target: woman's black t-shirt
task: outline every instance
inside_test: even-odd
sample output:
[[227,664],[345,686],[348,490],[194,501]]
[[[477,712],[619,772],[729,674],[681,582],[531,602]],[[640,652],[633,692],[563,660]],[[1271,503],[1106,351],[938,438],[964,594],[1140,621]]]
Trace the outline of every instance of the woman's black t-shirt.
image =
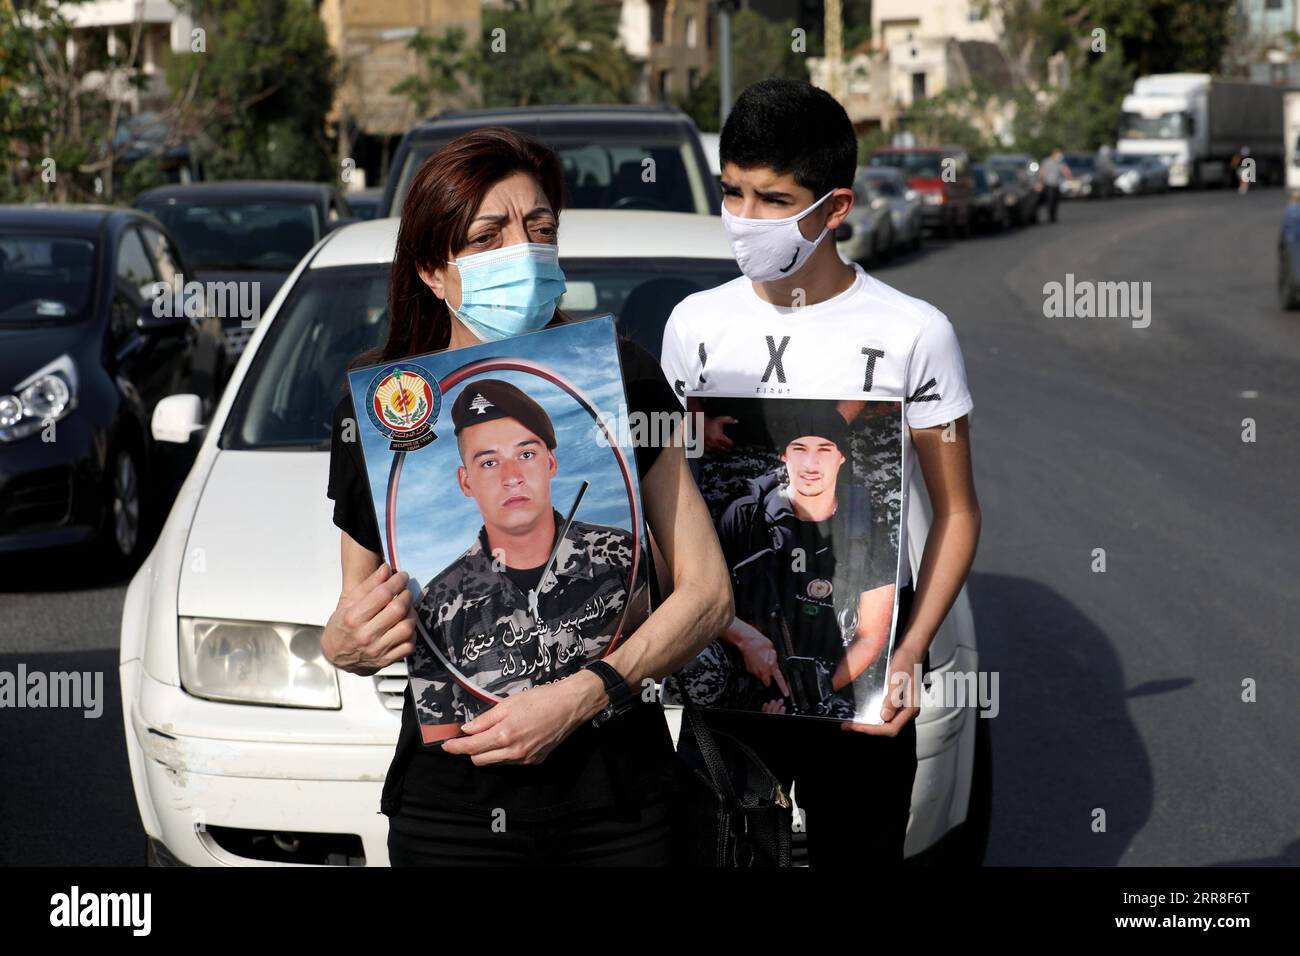
[[[444,753],[441,747],[421,746],[413,699],[408,681],[397,748],[386,777],[380,810],[390,816],[400,812],[404,792],[414,801],[488,815],[499,809],[519,821],[552,819],[577,810],[638,806],[665,797],[675,784],[675,761],[670,734],[659,702],[643,702],[599,728],[584,723],[539,764],[475,766],[468,756]],[[343,441],[344,424],[356,418],[350,394],[345,392],[334,412],[327,496],[334,500],[333,522],[362,546],[382,555],[384,551],[358,440]],[[620,337],[620,353],[629,414],[681,416],[681,407],[655,360],[642,347]],[[655,444],[639,444],[634,448],[639,476],[643,481],[661,451]]]

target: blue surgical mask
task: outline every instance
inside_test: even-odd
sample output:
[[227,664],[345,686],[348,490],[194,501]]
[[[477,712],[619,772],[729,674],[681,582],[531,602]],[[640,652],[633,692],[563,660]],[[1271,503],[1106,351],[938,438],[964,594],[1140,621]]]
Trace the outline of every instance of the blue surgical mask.
[[454,259],[461,276],[461,306],[454,311],[472,332],[482,341],[492,341],[541,329],[552,319],[557,302],[566,290],[565,276],[558,264],[558,246],[546,243],[519,243]]

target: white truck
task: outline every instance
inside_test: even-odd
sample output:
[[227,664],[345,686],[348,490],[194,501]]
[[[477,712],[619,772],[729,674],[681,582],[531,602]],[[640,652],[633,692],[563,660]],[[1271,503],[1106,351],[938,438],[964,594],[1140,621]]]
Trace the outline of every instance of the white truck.
[[1117,138],[1119,154],[1154,155],[1167,164],[1171,188],[1234,182],[1231,158],[1245,146],[1255,163],[1255,183],[1281,184],[1284,164],[1283,135],[1283,98],[1286,91],[1281,87],[1215,78],[1207,74],[1178,73],[1140,77],[1122,103]]

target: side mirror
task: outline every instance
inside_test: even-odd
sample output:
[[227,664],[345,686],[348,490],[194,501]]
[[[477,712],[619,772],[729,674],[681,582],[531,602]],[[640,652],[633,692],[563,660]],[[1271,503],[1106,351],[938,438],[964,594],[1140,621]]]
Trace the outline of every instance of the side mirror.
[[202,422],[202,402],[198,395],[187,393],[164,397],[155,407],[151,421],[151,434],[156,441],[183,444],[188,443],[192,435],[202,431],[205,427]]

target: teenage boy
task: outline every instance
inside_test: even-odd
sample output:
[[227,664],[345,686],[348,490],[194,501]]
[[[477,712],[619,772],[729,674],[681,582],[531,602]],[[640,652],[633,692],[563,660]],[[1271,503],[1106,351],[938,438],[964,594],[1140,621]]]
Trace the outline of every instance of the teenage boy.
[[[949,319],[928,303],[895,290],[840,258],[832,236],[852,208],[857,145],[850,120],[835,98],[805,82],[769,79],[748,87],[737,100],[721,133],[723,223],[743,277],[686,298],[674,310],[665,329],[661,364],[684,404],[686,391],[834,399],[904,397],[910,445],[905,461],[919,460],[934,514],[913,594],[902,515],[898,629],[888,687],[879,725],[731,713],[707,713],[708,722],[749,744],[788,787],[793,782],[806,819],[810,865],[901,863],[917,762],[915,723],[919,693],[910,680],[968,575],[980,530],[980,513],[971,473],[967,415],[972,407],[960,350]],[[727,448],[729,417],[706,420],[705,449]]]

